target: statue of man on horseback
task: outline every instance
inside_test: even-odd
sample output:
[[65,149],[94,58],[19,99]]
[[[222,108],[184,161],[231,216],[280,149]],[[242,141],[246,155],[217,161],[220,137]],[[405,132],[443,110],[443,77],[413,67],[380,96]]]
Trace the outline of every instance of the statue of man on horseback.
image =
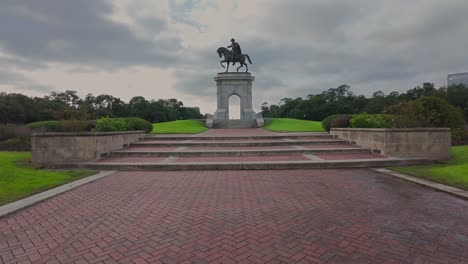
[[[234,60],[238,59],[239,57],[242,53],[240,46],[235,40],[236,39],[232,38],[231,41],[232,44],[227,47],[232,49],[232,53],[233,59]],[[235,65],[235,61],[233,61],[232,65]]]
[[[246,63],[245,64],[246,59],[248,60],[251,65],[252,63],[248,54],[242,54],[242,52],[240,46],[235,40],[233,37],[230,42],[233,43],[226,48],[222,47],[218,48],[217,52],[220,58],[224,56],[224,60],[220,61],[221,66],[227,70],[224,72],[228,72],[229,68],[229,64],[235,65],[236,61],[240,63],[240,65],[237,69],[237,73],[238,72],[240,68],[244,66],[246,67],[246,71],[244,72],[248,72],[248,67]],[[227,69],[223,64],[223,63],[227,63]],[[228,48],[232,48],[232,50],[226,49]]]

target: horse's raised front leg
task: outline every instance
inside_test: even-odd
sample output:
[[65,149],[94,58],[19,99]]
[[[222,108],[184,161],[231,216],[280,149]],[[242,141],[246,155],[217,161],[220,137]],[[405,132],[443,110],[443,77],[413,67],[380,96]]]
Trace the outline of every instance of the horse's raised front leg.
[[220,65],[224,68],[226,67],[221,63],[225,62],[223,59],[221,62],[220,60]]

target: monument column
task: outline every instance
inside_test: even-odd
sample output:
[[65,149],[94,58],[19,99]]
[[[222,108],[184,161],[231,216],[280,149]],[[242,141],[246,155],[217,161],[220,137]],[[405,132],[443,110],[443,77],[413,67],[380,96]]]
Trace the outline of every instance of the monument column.
[[214,115],[215,120],[229,120],[229,97],[234,94],[240,97],[241,114],[240,119],[243,120],[255,120],[256,116],[254,111],[252,108],[252,84],[255,77],[248,73],[218,73],[214,79],[217,87],[217,109]]

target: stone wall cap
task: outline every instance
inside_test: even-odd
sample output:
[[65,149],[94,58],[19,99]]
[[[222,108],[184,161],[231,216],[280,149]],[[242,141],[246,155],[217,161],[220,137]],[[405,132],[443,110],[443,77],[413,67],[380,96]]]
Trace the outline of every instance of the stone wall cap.
[[256,78],[249,73],[242,73],[232,72],[230,73],[218,73],[214,78],[215,82],[217,80],[253,80]]
[[449,128],[434,128],[428,127],[426,128],[331,128],[331,131],[356,131],[375,132],[449,132],[452,130]]
[[132,134],[146,134],[146,132],[142,130],[140,131],[126,131],[104,132],[56,132],[38,133],[34,133],[33,132],[32,137],[69,137],[82,136],[86,137],[107,136],[121,135]]

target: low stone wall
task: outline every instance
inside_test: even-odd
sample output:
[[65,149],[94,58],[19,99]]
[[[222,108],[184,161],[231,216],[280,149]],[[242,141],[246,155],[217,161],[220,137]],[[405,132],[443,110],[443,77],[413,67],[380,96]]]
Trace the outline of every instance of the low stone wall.
[[210,114],[207,114],[206,123],[205,121],[205,126],[209,128],[213,128],[214,116]]
[[59,164],[75,162],[80,162],[93,161],[109,155],[113,151],[128,147],[130,143],[142,140],[145,135],[145,131],[127,131],[123,132],[90,132],[68,133],[39,133],[33,134],[31,138],[32,158],[32,162],[37,165]]
[[422,157],[429,158],[433,160],[446,160],[451,158],[450,150],[451,146],[451,130],[448,128],[424,128],[402,129],[370,129],[348,128],[333,128],[330,133],[335,137],[340,139],[349,141],[360,146],[370,149],[374,152],[396,157]]
[[257,113],[259,114],[256,114],[256,124],[258,128],[260,128],[264,126],[264,121],[263,117],[261,113]]

